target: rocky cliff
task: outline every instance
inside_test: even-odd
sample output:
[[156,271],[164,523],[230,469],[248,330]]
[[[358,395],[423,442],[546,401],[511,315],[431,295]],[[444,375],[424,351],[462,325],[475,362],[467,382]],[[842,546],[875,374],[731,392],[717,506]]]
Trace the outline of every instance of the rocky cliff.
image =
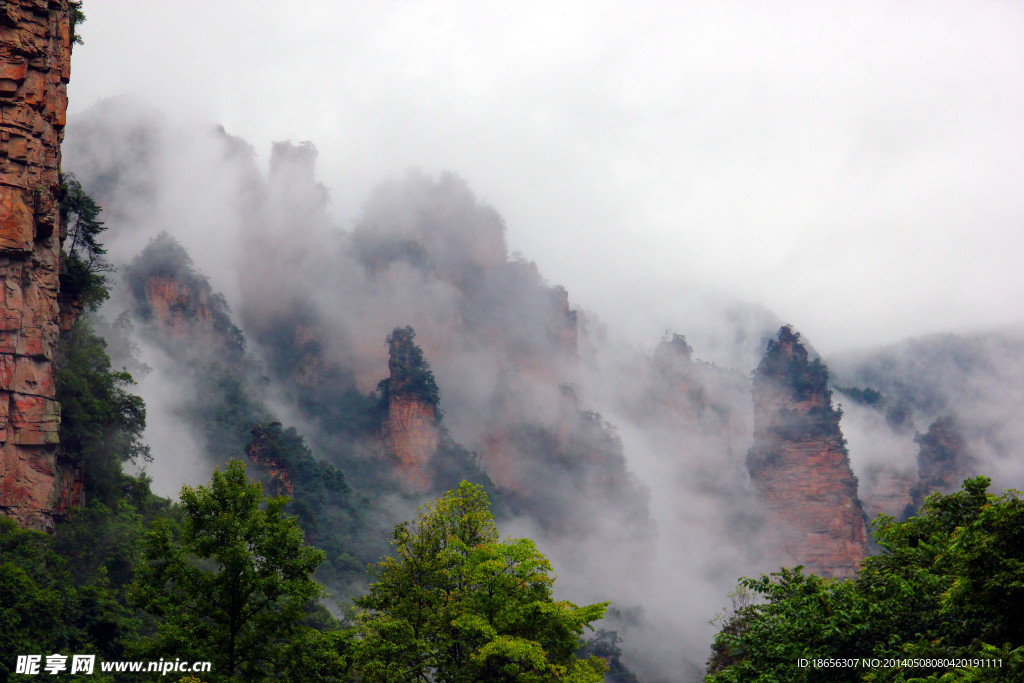
[[224,298],[213,290],[207,278],[194,269],[191,258],[181,245],[166,233],[162,233],[147,245],[135,260],[123,270],[130,295],[128,304],[134,318],[146,328],[151,339],[179,357],[194,356],[198,354],[213,354],[227,357],[240,355],[244,346],[241,333],[231,320],[230,313]]
[[861,495],[862,503],[869,520],[874,520],[880,513],[902,521],[911,515],[917,513],[918,507],[913,507],[912,489],[917,485],[916,473],[897,470],[893,468],[870,464],[860,475],[859,479],[864,491]]
[[839,425],[840,413],[832,407],[827,370],[819,359],[810,360],[807,351],[791,328],[784,326],[768,345],[767,351],[756,371],[753,384],[754,420],[754,443],[746,458],[751,479],[774,516],[773,520],[794,560],[816,574],[841,578],[852,577],[867,552],[865,519]]
[[683,335],[673,334],[665,337],[653,352],[644,383],[647,393],[642,405],[643,412],[647,415],[666,418],[685,430],[715,436],[730,444],[742,441],[744,435],[749,436],[750,426],[748,417],[738,406],[748,387],[744,376],[695,360],[692,356],[693,351]]
[[387,454],[395,459],[397,477],[408,490],[426,491],[431,483],[430,469],[432,460],[437,453],[441,435],[439,425],[440,420],[438,391],[433,375],[420,349],[414,342],[415,334],[411,327],[395,329],[387,340],[389,351],[389,377],[380,384],[386,407],[381,429]]
[[81,498],[81,473],[60,458],[57,451],[60,411],[55,399],[53,355],[59,332],[60,310],[58,299],[62,228],[58,212],[60,151],[65,122],[72,41],[72,9],[66,0],[7,0],[0,4],[0,276],[3,280],[0,301],[0,513],[14,517],[24,526],[51,529],[54,516]]

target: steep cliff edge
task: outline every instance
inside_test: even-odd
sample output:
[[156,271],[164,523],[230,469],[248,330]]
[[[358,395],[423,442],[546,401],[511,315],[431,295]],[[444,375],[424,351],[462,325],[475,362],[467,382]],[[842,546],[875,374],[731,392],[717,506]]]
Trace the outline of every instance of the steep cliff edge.
[[58,300],[62,229],[58,212],[60,151],[66,119],[66,85],[69,79],[72,42],[72,8],[66,0],[10,0],[0,3],[0,276],[3,280],[0,305],[0,513],[13,517],[22,525],[42,529],[52,528],[53,517],[81,498],[81,473],[60,458],[57,452],[60,411],[55,399],[53,355],[59,332],[60,311]]
[[753,446],[746,457],[752,481],[773,513],[789,553],[812,573],[839,578],[852,577],[867,552],[864,514],[857,493],[857,481],[853,475],[839,426],[840,413],[832,407],[827,368],[817,359],[811,361],[797,334],[788,326],[780,329],[777,340],[770,341],[765,355],[755,372],[753,391],[755,429]]

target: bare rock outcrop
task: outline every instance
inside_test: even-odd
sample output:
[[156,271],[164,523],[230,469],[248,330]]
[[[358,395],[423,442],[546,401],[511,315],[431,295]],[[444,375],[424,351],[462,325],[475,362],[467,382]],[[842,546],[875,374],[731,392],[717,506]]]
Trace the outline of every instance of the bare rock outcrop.
[[8,0],[0,4],[0,276],[4,282],[0,288],[0,513],[10,516],[26,527],[51,529],[54,517],[82,499],[82,472],[59,456],[57,449],[60,413],[55,397],[53,357],[60,328],[59,280],[62,228],[58,209],[60,150],[65,125],[72,42],[71,8],[66,0]]
[[747,466],[752,480],[774,517],[789,552],[797,563],[805,565],[809,571],[820,575],[841,578],[853,576],[867,552],[865,516],[857,493],[857,481],[852,472],[839,424],[840,413],[832,407],[827,368],[817,359],[811,360],[797,333],[787,326],[780,329],[777,340],[769,341],[767,352],[754,374],[753,393],[755,426],[753,446],[747,456]]

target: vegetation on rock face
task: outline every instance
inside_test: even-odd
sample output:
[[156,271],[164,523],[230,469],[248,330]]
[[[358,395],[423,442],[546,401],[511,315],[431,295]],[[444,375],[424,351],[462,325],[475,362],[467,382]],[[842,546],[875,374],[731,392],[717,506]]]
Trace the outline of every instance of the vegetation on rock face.
[[[55,355],[55,375],[56,397],[61,406],[60,455],[80,465],[85,473],[88,493],[110,504],[121,476],[121,462],[149,459],[149,450],[142,440],[146,415],[144,402],[126,389],[135,382],[129,372],[113,370],[104,340],[94,331],[94,323],[86,316],[81,316],[68,330],[61,332]],[[73,175],[61,173],[59,204],[62,225],[68,226],[60,285],[62,301],[75,303],[91,314],[108,296],[107,282],[102,273],[112,270],[103,258],[105,250],[99,240],[100,233],[106,229],[98,219],[101,210]]]
[[86,16],[82,10],[83,0],[71,1],[68,3],[70,18],[70,32],[73,44],[83,44],[83,40],[77,30],[78,26],[86,20]]
[[[317,572],[318,578],[334,589],[362,579],[366,563],[358,558],[370,557],[381,550],[378,543],[369,541],[360,530],[363,500],[350,489],[341,470],[315,458],[301,435],[292,427],[285,428],[278,421],[254,427],[246,451],[252,460],[257,459],[262,463],[274,463],[286,472],[294,491],[286,507],[288,513],[296,515],[309,543],[325,552],[325,560]],[[265,466],[252,468],[263,481],[267,479]],[[273,490],[274,482],[264,481],[265,489],[277,494],[283,483],[277,482],[278,492]]]
[[[765,680],[808,681],[984,681],[1019,680],[1024,674],[1024,627],[1019,616],[1024,600],[1024,501],[1016,490],[997,496],[986,492],[990,480],[982,477],[966,480],[961,491],[950,495],[929,495],[919,515],[901,523],[883,516],[875,524],[874,537],[883,552],[865,559],[855,580],[837,581],[804,574],[799,567],[740,582],[757,600],[736,610],[715,638],[706,681],[713,682]],[[931,665],[882,667],[800,668],[799,660],[822,658],[915,659],[1002,658],[1002,668],[963,670]]]
[[897,432],[905,432],[913,427],[913,410],[909,402],[903,399],[897,399],[883,394],[879,391],[869,387],[861,388],[846,386],[837,386],[835,389],[855,403],[883,411],[888,425],[892,429]]
[[105,250],[99,240],[99,236],[107,227],[98,219],[101,209],[83,189],[80,183],[74,175],[60,173],[58,203],[61,224],[66,232],[60,277],[60,296],[62,301],[73,301],[78,305],[92,310],[109,297],[104,273],[113,270],[104,258]]
[[127,372],[112,370],[104,339],[96,335],[87,319],[79,319],[69,332],[62,334],[57,354],[56,397],[61,406],[60,454],[83,467],[91,495],[100,494],[109,503],[109,491],[120,477],[121,462],[149,459],[149,448],[141,441],[146,422],[146,412],[143,400],[125,390],[135,382]]
[[917,461],[920,481],[910,490],[910,502],[905,514],[910,515],[922,504],[928,494],[935,491],[947,492],[954,488],[957,482],[975,469],[976,461],[969,451],[958,420],[946,414],[936,419],[924,434],[916,434],[914,440],[919,446]]
[[914,441],[920,445],[919,459],[925,462],[944,462],[960,461],[966,459],[966,443],[957,421],[950,415],[940,417],[933,422],[926,433],[916,435]]
[[389,365],[390,377],[383,380],[378,384],[378,390],[382,396],[382,401],[386,402],[390,396],[402,394],[414,396],[434,407],[439,420],[440,416],[439,406],[440,402],[439,391],[433,374],[421,348],[415,342],[415,332],[411,326],[395,328],[386,340],[389,350]]
[[769,341],[765,355],[754,372],[753,389],[755,395],[770,395],[774,392],[783,391],[791,398],[791,403],[810,402],[810,406],[805,410],[781,409],[777,411],[777,418],[771,428],[783,438],[792,439],[810,436],[838,436],[846,447],[838,425],[843,412],[831,405],[832,392],[828,388],[829,371],[820,358],[809,359],[809,354],[800,340],[800,334],[787,325],[780,328],[777,339]]
[[792,326],[786,325],[779,329],[777,338],[768,342],[766,353],[754,373],[755,380],[773,379],[792,389],[796,394],[797,400],[807,400],[813,396],[827,391],[828,375],[827,369],[818,357],[810,361],[807,350],[800,341],[800,333],[793,330]]
[[145,322],[152,321],[154,313],[146,287],[156,278],[167,278],[179,286],[187,296],[171,303],[171,314],[186,320],[196,320],[200,306],[205,306],[204,312],[210,316],[211,327],[218,335],[218,341],[226,355],[239,356],[244,350],[244,338],[240,329],[232,322],[228,304],[222,295],[214,291],[206,278],[196,271],[191,258],[183,247],[167,233],[163,232],[153,239],[131,264],[125,268],[125,277],[141,319]]

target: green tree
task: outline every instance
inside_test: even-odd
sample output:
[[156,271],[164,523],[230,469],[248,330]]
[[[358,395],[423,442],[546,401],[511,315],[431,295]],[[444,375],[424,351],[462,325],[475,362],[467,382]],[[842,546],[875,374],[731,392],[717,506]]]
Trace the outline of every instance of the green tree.
[[63,559],[53,551],[50,537],[42,532],[20,529],[12,519],[0,516],[0,629],[0,680],[5,680],[14,673],[15,657],[19,654],[51,653],[73,641],[74,630],[68,619],[75,602],[75,596]]
[[439,683],[487,682],[600,681],[605,667],[600,658],[578,659],[575,654],[582,631],[604,615],[607,602],[580,607],[570,602],[553,600],[550,563],[529,539],[499,539],[484,487],[465,482],[424,510],[414,522],[397,525],[392,536],[396,557],[384,559],[370,570],[376,579],[368,594],[358,599],[360,640],[356,660],[362,681],[435,681]]
[[[883,516],[876,523],[872,534],[883,552],[865,559],[861,570],[854,580],[836,581],[785,569],[767,576],[741,580],[741,585],[759,596],[755,602],[735,611],[715,639],[706,680],[715,683],[762,680],[813,681],[951,681],[1024,680],[1024,629],[1019,615],[1024,608],[1024,504],[1018,491],[1008,491],[999,496],[987,493],[988,478],[966,479],[961,491],[949,495],[933,494],[927,498],[919,514],[902,523]],[[1003,668],[948,670],[937,667],[903,668],[800,669],[797,659],[836,658],[956,659],[984,657],[1002,659]]]
[[260,680],[284,670],[286,654],[314,634],[301,623],[313,602],[324,593],[322,587],[310,577],[323,559],[323,553],[306,545],[296,519],[284,514],[285,498],[264,498],[259,483],[248,481],[241,461],[232,461],[224,472],[215,471],[210,486],[184,487],[180,495],[183,520],[178,530],[168,519],[158,519],[146,537],[142,558],[129,594],[133,603],[158,618],[154,634],[136,643],[140,656],[171,655],[211,660],[217,676],[226,679]]
[[96,334],[87,318],[80,318],[69,331],[62,334],[57,352],[56,397],[61,406],[60,453],[81,466],[85,473],[88,493],[110,503],[120,485],[122,462],[150,459],[149,447],[142,442],[146,423],[146,410],[143,399],[126,391],[135,382],[129,373],[112,369],[104,340]]
[[114,269],[104,258],[106,251],[99,240],[99,234],[106,230],[106,226],[98,218],[102,210],[84,190],[74,175],[61,173],[59,177],[59,190],[58,205],[62,225],[66,226],[66,235],[60,277],[60,295],[62,300],[75,302],[92,310],[109,297],[104,274]]

